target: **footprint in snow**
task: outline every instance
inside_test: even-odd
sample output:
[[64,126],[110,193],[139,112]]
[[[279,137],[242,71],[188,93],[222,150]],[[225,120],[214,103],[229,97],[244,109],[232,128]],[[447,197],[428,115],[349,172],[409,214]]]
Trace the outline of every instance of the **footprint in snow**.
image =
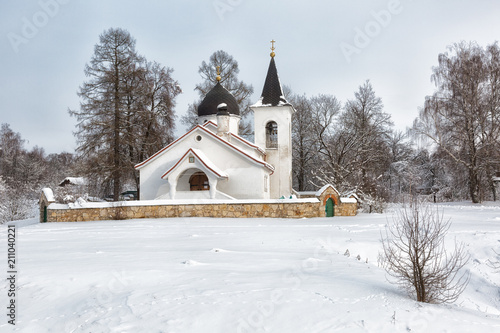
[[202,263],[192,260],[187,260],[181,263],[188,266],[194,266],[203,265],[207,265],[203,263]]
[[210,250],[212,251],[210,252],[229,252],[229,251],[222,249],[218,248],[214,248]]

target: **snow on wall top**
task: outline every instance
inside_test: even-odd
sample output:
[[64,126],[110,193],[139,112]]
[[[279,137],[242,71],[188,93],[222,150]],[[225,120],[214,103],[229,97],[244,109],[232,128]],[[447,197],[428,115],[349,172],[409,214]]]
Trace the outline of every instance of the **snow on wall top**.
[[48,202],[55,202],[55,198],[52,189],[48,188],[43,188],[42,191],[43,195],[44,195]]
[[96,208],[108,208],[130,206],[150,206],[173,205],[200,204],[236,204],[240,203],[247,204],[258,204],[281,203],[316,203],[320,201],[316,198],[312,198],[308,199],[243,199],[239,200],[217,199],[188,199],[172,200],[168,199],[162,200],[149,200],[131,201],[109,202],[92,202],[78,201],[74,203],[66,204],[61,204],[53,203],[48,207],[51,209],[73,209]]
[[340,199],[341,203],[357,203],[357,200],[354,198],[341,197]]
[[339,193],[336,188],[332,185],[331,184],[327,184],[325,185],[320,189],[316,192],[316,196],[318,196],[318,197],[329,187],[330,187],[336,191],[338,193]]

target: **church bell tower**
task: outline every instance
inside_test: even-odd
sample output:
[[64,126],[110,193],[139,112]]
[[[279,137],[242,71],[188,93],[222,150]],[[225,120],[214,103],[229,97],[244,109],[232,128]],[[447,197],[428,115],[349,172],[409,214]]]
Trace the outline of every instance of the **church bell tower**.
[[250,107],[254,111],[255,143],[256,145],[265,149],[267,163],[273,165],[275,169],[269,180],[270,184],[270,199],[276,199],[282,197],[288,198],[292,193],[292,116],[295,110],[291,104],[287,102],[283,94],[276,67],[275,60],[275,48],[273,39],[271,50],[271,58],[264,86],[260,100]]

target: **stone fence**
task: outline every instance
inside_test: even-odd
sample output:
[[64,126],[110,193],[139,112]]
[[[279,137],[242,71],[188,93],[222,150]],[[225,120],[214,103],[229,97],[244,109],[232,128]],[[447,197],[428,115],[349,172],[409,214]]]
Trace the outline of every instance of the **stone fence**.
[[[101,203],[83,202],[71,204],[55,204],[51,189],[43,189],[40,200],[40,222],[63,222],[134,219],[151,218],[186,217],[248,218],[312,218],[325,216],[325,207],[322,198],[263,200],[238,200],[234,201],[224,200],[199,200],[195,202],[184,200],[159,200],[114,202],[110,203],[105,202]],[[357,214],[357,203],[344,203],[335,207],[336,215],[352,216]]]

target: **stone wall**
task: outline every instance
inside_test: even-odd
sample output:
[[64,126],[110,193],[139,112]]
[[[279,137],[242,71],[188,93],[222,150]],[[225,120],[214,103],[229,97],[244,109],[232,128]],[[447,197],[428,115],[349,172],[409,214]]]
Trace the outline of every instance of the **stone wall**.
[[177,204],[147,205],[121,206],[97,208],[61,208],[68,205],[49,205],[47,213],[47,222],[89,221],[152,218],[181,217],[211,217],[244,218],[261,218],[265,217],[276,218],[308,218],[324,216],[324,212],[319,208],[320,202],[293,202],[291,203],[244,203],[194,204]]
[[353,216],[357,215],[357,203],[340,203],[339,205],[335,207],[335,212],[336,216]]
[[200,203],[182,202],[173,203],[166,200],[134,201],[109,203],[85,203],[81,205],[72,204],[68,205],[54,203],[53,192],[49,189],[43,189],[40,199],[40,222],[62,222],[135,219],[148,218],[189,217],[266,218],[304,218],[325,217],[325,202],[330,197],[335,203],[335,216],[355,216],[357,212],[357,202],[345,202],[345,198],[340,198],[337,191],[331,186],[327,186],[317,198],[304,199],[264,200],[234,201],[213,201]]

